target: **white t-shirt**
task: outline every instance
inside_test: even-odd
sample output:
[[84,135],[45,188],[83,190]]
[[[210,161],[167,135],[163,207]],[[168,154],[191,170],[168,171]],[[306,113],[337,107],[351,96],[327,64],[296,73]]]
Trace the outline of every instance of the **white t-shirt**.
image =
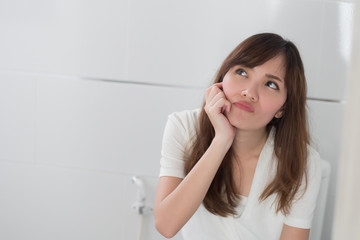
[[[259,202],[259,197],[276,174],[276,163],[277,159],[274,153],[274,136],[275,130],[272,129],[259,157],[250,191],[249,196],[238,206],[238,216],[221,217],[211,213],[201,204],[195,213],[182,229],[182,232],[184,240],[243,240],[265,240],[279,239],[284,224],[299,228],[310,229],[321,181],[321,166],[319,154],[313,148],[309,147],[308,164],[308,185],[306,191],[301,198],[293,201],[292,207],[290,212],[286,217],[281,213],[276,213],[274,205],[275,195],[269,196],[266,200]],[[184,169],[184,165],[189,156],[191,147],[195,136],[200,109],[174,113],[169,116],[164,132],[160,164],[160,176],[172,176],[181,178],[185,178]],[[302,195],[301,189],[298,196]]]

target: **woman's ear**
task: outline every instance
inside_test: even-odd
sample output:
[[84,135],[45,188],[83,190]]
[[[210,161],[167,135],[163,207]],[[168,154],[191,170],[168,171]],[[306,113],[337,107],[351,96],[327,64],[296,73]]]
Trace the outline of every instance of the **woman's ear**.
[[280,118],[284,115],[286,108],[286,104],[287,106],[286,102],[275,115],[274,117],[276,118]]
[[284,112],[284,110],[280,110],[275,114],[275,118],[281,118],[283,116]]

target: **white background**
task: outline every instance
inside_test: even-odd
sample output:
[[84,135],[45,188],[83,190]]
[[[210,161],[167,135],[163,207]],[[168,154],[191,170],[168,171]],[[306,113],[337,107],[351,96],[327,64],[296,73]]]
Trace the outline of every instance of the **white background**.
[[[235,46],[247,37],[257,32],[275,32],[291,40],[298,46],[304,61],[309,91],[308,102],[313,140],[321,155],[332,167],[322,239],[331,239],[337,172],[340,151],[347,71],[349,67],[354,7],[353,1],[327,0],[228,0],[222,1],[186,0],[182,1],[164,0],[0,0],[0,239],[68,239],[137,239],[140,226],[140,217],[131,211],[131,206],[137,194],[131,179],[134,174],[144,177],[148,204],[152,205],[158,174],[162,133],[167,117],[171,112],[200,107],[204,90],[210,83],[222,61]],[[154,230],[152,214],[144,218],[144,240],[164,239]]]

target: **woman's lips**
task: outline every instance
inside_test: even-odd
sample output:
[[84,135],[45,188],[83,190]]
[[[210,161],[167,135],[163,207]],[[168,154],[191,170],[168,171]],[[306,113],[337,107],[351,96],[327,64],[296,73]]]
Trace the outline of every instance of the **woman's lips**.
[[246,102],[242,101],[238,102],[235,102],[234,105],[239,108],[248,112],[254,112],[254,107],[250,104]]

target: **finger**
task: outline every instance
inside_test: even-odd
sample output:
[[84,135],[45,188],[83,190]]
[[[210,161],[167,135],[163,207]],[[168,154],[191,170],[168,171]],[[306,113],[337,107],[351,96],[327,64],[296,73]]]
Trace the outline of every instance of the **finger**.
[[208,94],[207,93],[206,101],[209,103],[221,90],[216,87],[213,86],[210,90]]
[[211,100],[214,96],[220,92],[222,92],[222,89],[218,88],[222,86],[222,83],[217,83],[219,84],[215,84],[208,88],[207,93],[207,94],[206,98]]
[[[222,92],[218,92],[213,98],[208,100],[207,105],[210,107],[214,107],[216,104],[220,99],[224,99],[223,106],[222,104],[220,112],[224,113],[226,110],[226,112],[230,112],[231,108],[231,104],[232,105],[230,101],[228,101],[224,93]],[[219,105],[218,107],[220,107]]]
[[207,88],[206,93],[209,94],[214,88],[217,89],[221,90],[222,88],[222,84],[223,84],[221,81],[220,83],[216,83]]
[[223,98],[218,99],[215,103],[214,101],[214,103],[211,107],[211,108],[214,112],[218,114],[219,113],[223,113],[224,108],[226,100]]
[[218,92],[212,99],[209,99],[209,105],[212,106],[220,99],[223,98],[225,100],[224,94],[222,92]]
[[231,101],[230,103],[227,99],[225,103],[226,104],[224,104],[226,112],[228,112],[229,113],[231,109],[232,103],[231,105]]
[[221,94],[219,94],[219,96],[220,96],[222,97],[215,96],[220,100],[221,99],[223,99],[224,100],[223,105],[221,107],[221,112],[223,113],[227,112],[228,113],[230,112],[231,108],[232,105],[230,101],[227,100],[224,94],[222,94],[224,96],[221,96]]
[[219,88],[222,89],[223,85],[223,82],[219,82],[217,83],[216,83],[213,85]]
[[215,84],[211,85],[206,89],[207,94],[208,93],[210,93],[213,88],[215,85]]
[[216,98],[212,100],[211,104],[208,104],[207,106],[210,111],[210,112],[214,112],[218,113],[221,112],[225,100],[222,98]]

